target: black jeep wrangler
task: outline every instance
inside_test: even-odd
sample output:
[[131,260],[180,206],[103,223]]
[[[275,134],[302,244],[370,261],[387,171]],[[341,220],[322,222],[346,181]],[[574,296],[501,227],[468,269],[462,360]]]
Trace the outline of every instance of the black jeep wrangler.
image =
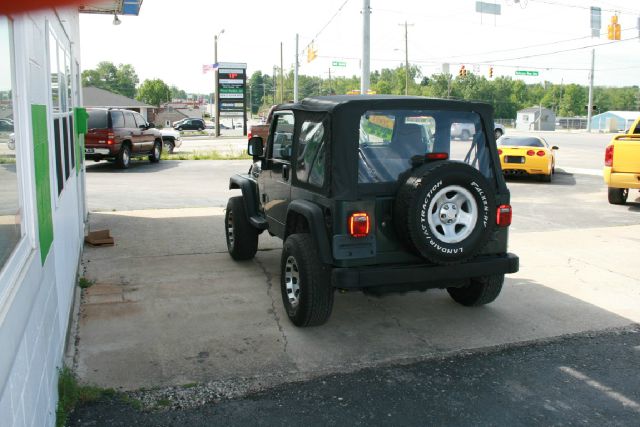
[[[502,175],[494,137],[492,110],[488,104],[413,97],[387,96],[332,96],[306,99],[299,103],[281,105],[276,108],[266,145],[259,136],[249,139],[248,151],[255,161],[248,173],[230,177],[230,189],[241,189],[243,195],[229,198],[225,218],[227,244],[230,255],[237,260],[251,259],[256,254],[259,234],[265,230],[285,241],[281,259],[281,289],[284,306],[291,321],[298,326],[320,325],[328,320],[332,310],[334,290],[360,290],[377,294],[445,287],[453,299],[466,307],[492,303],[501,290],[505,274],[518,271],[518,257],[507,252],[508,228],[511,222],[510,195]],[[451,130],[461,126],[474,131],[468,140],[453,139]]]

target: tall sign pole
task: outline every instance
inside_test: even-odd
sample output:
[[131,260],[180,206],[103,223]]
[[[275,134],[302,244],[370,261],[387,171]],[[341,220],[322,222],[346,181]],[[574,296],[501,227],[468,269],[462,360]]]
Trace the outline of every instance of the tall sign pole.
[[370,5],[370,0],[363,0],[363,8],[362,12],[363,20],[363,35],[361,77],[360,94],[365,94],[368,92],[370,83],[370,12],[371,14]]
[[588,103],[587,110],[588,108],[587,115],[587,132],[591,132],[591,125],[593,105],[593,93],[594,75],[595,53],[595,49],[592,49],[591,56],[591,66],[589,79],[590,81],[589,86]]
[[295,43],[295,56],[294,79],[294,102],[298,102],[298,82],[299,62],[299,56],[298,52],[299,46],[299,36],[296,32]]

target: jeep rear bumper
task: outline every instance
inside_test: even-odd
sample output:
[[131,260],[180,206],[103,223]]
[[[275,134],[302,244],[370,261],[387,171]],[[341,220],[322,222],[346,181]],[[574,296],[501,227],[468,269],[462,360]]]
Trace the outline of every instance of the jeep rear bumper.
[[519,268],[519,258],[514,254],[508,253],[505,255],[480,257],[461,264],[449,265],[427,265],[423,264],[411,265],[393,265],[366,267],[334,268],[332,272],[332,283],[334,288],[343,289],[356,289],[382,287],[389,287],[395,285],[409,286],[413,285],[417,288],[442,288],[454,282],[477,277],[502,274],[515,273]]

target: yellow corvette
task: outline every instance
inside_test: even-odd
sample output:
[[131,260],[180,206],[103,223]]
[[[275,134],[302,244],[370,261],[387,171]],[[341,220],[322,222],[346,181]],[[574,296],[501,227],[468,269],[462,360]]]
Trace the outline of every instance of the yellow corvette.
[[535,175],[545,182],[550,182],[555,171],[555,150],[559,150],[557,146],[550,147],[548,143],[542,138],[535,136],[502,136],[497,141],[499,154],[502,170],[505,175]]

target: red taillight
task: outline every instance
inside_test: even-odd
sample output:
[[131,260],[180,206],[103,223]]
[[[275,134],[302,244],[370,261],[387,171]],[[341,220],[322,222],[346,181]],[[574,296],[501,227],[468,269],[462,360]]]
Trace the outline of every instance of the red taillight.
[[533,150],[528,150],[526,154],[529,156],[533,156],[535,155],[535,151]]
[[512,220],[512,207],[507,204],[503,204],[498,207],[497,211],[496,224],[501,227],[507,227],[511,224]]
[[498,149],[498,154],[501,155],[502,155],[503,151],[500,149]]
[[349,218],[349,232],[352,237],[365,237],[369,234],[370,228],[370,220],[368,214],[363,212],[356,212],[351,214]]
[[545,151],[544,150],[540,150],[538,151],[537,151],[536,155],[542,157],[546,155]]
[[605,166],[610,167],[613,165],[614,147],[613,145],[610,145],[606,147],[605,152]]
[[111,133],[110,132],[107,136],[107,144],[109,145],[113,145],[114,143],[114,141],[115,135]]
[[440,152],[436,153],[430,153],[426,154],[426,159],[431,160],[447,160],[449,157],[448,153]]

